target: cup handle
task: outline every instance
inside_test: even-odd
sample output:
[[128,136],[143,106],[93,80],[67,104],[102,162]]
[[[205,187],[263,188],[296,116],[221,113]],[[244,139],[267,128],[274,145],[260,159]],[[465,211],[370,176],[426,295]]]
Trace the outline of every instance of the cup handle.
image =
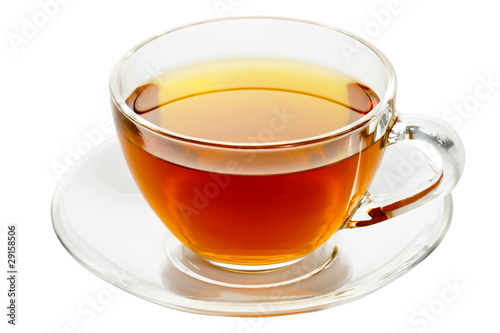
[[433,147],[432,151],[437,152],[434,157],[441,161],[442,166],[431,180],[415,188],[406,190],[402,193],[386,197],[381,197],[367,193],[348,221],[344,224],[344,228],[354,228],[372,225],[403,214],[421,206],[439,197],[449,194],[458,182],[463,171],[465,159],[465,152],[463,144],[456,131],[448,124],[438,118],[424,115],[399,114],[392,128],[388,133],[385,140],[386,146],[405,141],[414,142],[421,142]]

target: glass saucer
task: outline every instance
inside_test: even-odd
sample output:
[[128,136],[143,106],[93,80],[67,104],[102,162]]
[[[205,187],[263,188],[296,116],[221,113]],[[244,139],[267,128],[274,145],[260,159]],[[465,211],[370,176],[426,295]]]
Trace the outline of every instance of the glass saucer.
[[[311,311],[331,307],[355,300],[380,288],[407,272],[429,255],[440,243],[451,223],[452,209],[451,195],[438,199],[414,211],[373,226],[340,230],[327,242],[313,253],[286,267],[262,272],[243,272],[217,267],[182,246],[159,220],[142,197],[129,172],[117,141],[114,137],[100,145],[84,156],[67,174],[60,183],[54,195],[52,206],[52,218],[55,231],[62,244],[76,260],[91,272],[114,285],[141,298],[163,306],[191,312],[215,315],[258,316],[279,315]],[[380,194],[388,190],[387,175],[397,175],[399,162],[408,159],[415,146],[400,144],[388,147],[381,166],[369,192]],[[416,185],[408,183],[436,171],[419,165],[408,177],[398,176],[398,187]]]

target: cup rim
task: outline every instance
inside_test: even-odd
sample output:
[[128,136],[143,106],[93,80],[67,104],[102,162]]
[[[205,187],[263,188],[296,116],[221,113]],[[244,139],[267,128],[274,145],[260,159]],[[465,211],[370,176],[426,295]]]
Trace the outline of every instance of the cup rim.
[[[379,49],[369,42],[358,36],[343,29],[312,21],[300,19],[274,16],[236,16],[234,17],[209,19],[192,23],[186,24],[173,28],[144,40],[132,48],[121,57],[111,70],[109,81],[110,96],[113,103],[119,111],[133,122],[152,131],[164,136],[186,142],[209,146],[213,146],[227,148],[246,149],[258,149],[292,147],[305,145],[329,140],[346,134],[369,123],[383,113],[396,94],[397,80],[394,68],[388,59]],[[195,137],[174,132],[156,125],[137,115],[125,102],[118,89],[118,78],[122,67],[125,63],[134,53],[147,44],[158,38],[181,29],[203,24],[209,24],[215,22],[234,20],[246,20],[248,19],[281,20],[309,24],[329,29],[345,35],[362,44],[371,50],[381,61],[388,76],[388,81],[385,89],[385,93],[381,98],[378,104],[368,113],[356,121],[338,129],[318,135],[300,139],[265,143],[240,143],[211,140]]]

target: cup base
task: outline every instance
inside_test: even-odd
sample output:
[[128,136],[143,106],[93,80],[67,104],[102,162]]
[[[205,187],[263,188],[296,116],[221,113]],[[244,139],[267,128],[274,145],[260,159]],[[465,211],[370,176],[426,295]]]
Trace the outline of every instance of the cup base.
[[203,257],[190,250],[186,247],[172,235],[169,235],[165,242],[165,249],[168,260],[179,271],[193,278],[203,282],[230,288],[267,288],[288,285],[304,280],[320,272],[332,264],[336,257],[339,251],[333,237],[320,247],[306,256],[282,263],[266,265],[239,265],[217,262]]
[[261,272],[270,271],[287,267],[296,263],[304,259],[307,256],[304,256],[299,258],[292,260],[280,263],[264,265],[243,265],[233,264],[222,262],[217,261],[206,258],[204,259],[212,264],[223,269],[240,272]]

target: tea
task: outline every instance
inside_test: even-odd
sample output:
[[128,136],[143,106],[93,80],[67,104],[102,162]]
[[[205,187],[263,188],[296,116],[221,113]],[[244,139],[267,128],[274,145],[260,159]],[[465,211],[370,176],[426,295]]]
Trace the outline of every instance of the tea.
[[[134,178],[147,201],[169,230],[191,250],[214,261],[243,265],[261,265],[279,263],[302,257],[317,248],[342,226],[359,203],[376,171],[382,155],[381,140],[371,142],[368,147],[336,163],[297,171],[288,171],[286,165],[295,165],[294,157],[283,161],[280,172],[261,173],[262,161],[253,163],[256,170],[252,172],[252,154],[242,154],[230,161],[237,166],[240,162],[247,166],[243,172],[236,167],[230,172],[223,170],[216,172],[205,167],[221,157],[217,154],[193,151],[170,151],[166,147],[157,146],[171,155],[190,155],[197,165],[184,166],[180,163],[173,163],[152,154],[136,142],[140,132],[127,127],[118,110],[114,110],[122,149]],[[208,62],[168,71],[134,91],[126,101],[134,112],[153,124],[191,140],[208,140],[209,144],[260,145],[273,142],[293,145],[293,141],[311,138],[342,128],[354,122],[373,109],[379,100],[373,91],[341,73],[312,64],[274,59],[256,59],[230,59]],[[153,147],[159,143],[147,142]],[[308,154],[307,146],[302,153]]]

